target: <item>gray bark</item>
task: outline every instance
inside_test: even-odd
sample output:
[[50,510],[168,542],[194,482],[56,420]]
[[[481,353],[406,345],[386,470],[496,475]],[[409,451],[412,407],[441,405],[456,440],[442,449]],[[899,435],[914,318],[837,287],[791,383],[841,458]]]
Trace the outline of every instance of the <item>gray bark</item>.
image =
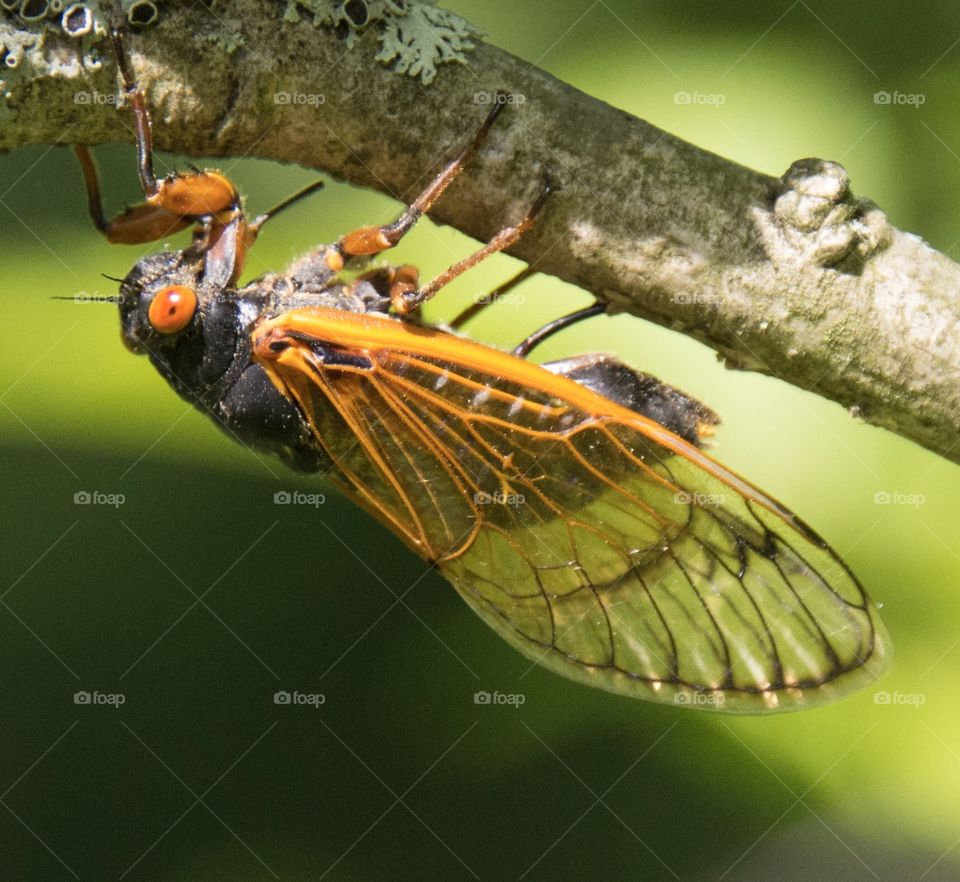
[[[770,178],[698,148],[583,93],[490,44],[478,44],[464,64],[444,64],[429,87],[376,61],[375,27],[364,32],[349,51],[334,29],[284,21],[282,4],[235,0],[207,9],[201,5],[162,16],[159,25],[129,39],[132,59],[152,111],[157,146],[195,156],[253,156],[298,163],[407,201],[482,121],[498,89],[516,96],[502,114],[482,151],[430,214],[483,241],[524,213],[547,177],[559,185],[537,225],[511,252],[542,271],[583,287],[611,305],[694,337],[716,349],[731,367],[762,371],[851,408],[851,412],[960,463],[960,267],[916,237],[892,227],[878,207],[851,195],[845,171],[837,163],[802,159],[780,179]],[[29,144],[131,142],[130,119],[111,99],[117,92],[116,72],[103,43],[104,64],[94,71],[81,55],[97,53],[96,45],[48,33],[39,52],[27,53],[16,71],[5,72],[6,107],[0,106],[0,151]]]

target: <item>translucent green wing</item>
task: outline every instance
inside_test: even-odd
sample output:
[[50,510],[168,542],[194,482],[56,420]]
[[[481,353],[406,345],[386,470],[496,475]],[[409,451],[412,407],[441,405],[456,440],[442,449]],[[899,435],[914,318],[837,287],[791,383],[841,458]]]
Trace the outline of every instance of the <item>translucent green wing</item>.
[[529,363],[433,329],[417,329],[385,319],[383,330],[368,317],[328,316],[332,309],[290,313],[269,324],[255,350],[277,385],[298,402],[347,491],[438,567],[477,613],[508,641],[538,663],[582,683],[641,698],[733,712],[788,710],[822,704],[861,688],[880,673],[888,639],[872,605],[852,573],[824,542],[782,506],[657,424]]

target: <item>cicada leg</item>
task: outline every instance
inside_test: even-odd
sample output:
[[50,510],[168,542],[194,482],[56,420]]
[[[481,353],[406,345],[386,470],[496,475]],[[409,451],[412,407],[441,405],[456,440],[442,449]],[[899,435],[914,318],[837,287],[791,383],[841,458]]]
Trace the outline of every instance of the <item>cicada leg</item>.
[[116,26],[111,28],[110,36],[121,77],[123,88],[133,114],[136,136],[139,175],[147,204],[161,208],[177,216],[193,219],[218,215],[225,226],[231,219],[221,215],[240,211],[240,197],[236,187],[223,175],[216,171],[194,171],[188,174],[174,174],[158,180],[153,169],[152,129],[144,95],[138,84],[126,53],[122,31]]
[[426,188],[395,222],[387,225],[362,227],[347,234],[340,239],[336,247],[346,258],[375,255],[396,245],[402,238],[431,207],[458,175],[469,158],[478,150],[503,107],[502,103],[497,101],[470,143],[466,145],[457,157],[450,161]]
[[247,223],[242,213],[238,212],[225,224],[218,218],[212,218],[209,224],[199,227],[195,234],[195,248],[205,255],[204,266],[204,278],[212,284],[225,288],[234,285],[242,270],[247,252],[253,245],[263,225],[277,214],[323,186],[323,181],[317,181],[300,190],[257,218],[251,223]]
[[586,319],[605,313],[607,309],[606,305],[597,301],[589,306],[553,320],[527,337],[512,352],[518,357],[525,358],[533,349],[558,332]]
[[506,227],[494,236],[485,246],[441,273],[425,286],[416,290],[398,292],[392,299],[394,310],[402,315],[413,312],[434,296],[444,287],[456,278],[489,256],[510,247],[528,230],[532,227],[538,214],[552,190],[551,186],[547,183],[523,219],[515,225]]
[[310,184],[288,197],[266,212],[256,217],[253,221],[246,224],[247,248],[251,247],[263,225],[269,220],[307,196],[323,188],[324,183],[321,179]]
[[201,223],[211,246],[220,232],[229,227],[234,217],[241,216],[240,195],[228,178],[216,171],[195,171],[185,174],[173,174],[158,180],[154,172],[151,122],[143,93],[138,85],[125,50],[123,35],[120,26],[112,26],[110,35],[125,95],[132,111],[135,129],[140,182],[146,198],[144,202],[130,208],[112,220],[107,220],[103,210],[97,171],[90,152],[82,145],[75,148],[83,173],[87,191],[89,212],[96,227],[113,243],[140,244],[157,240],[197,222]]
[[74,149],[80,163],[86,188],[89,214],[96,228],[104,234],[108,241],[114,244],[140,244],[160,239],[186,228],[193,223],[193,219],[172,213],[162,207],[145,202],[130,208],[112,220],[107,220],[103,210],[99,178],[93,157],[85,146],[75,145]]
[[466,308],[447,324],[453,330],[458,330],[474,318],[481,312],[518,286],[537,271],[533,266],[529,265],[494,290],[484,296]]

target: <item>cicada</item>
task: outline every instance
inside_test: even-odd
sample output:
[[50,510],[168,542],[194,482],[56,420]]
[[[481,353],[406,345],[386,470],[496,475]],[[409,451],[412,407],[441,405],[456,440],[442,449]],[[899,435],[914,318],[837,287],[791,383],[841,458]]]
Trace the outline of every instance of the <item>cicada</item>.
[[242,444],[277,456],[296,471],[325,475],[443,575],[481,618],[524,655],[569,679],[629,696],[730,712],[768,712],[820,705],[860,688],[881,673],[889,640],[874,608],[852,572],[821,538],[781,504],[710,457],[700,445],[718,419],[706,406],[608,355],[586,355],[537,366],[525,357],[534,344],[585,313],[558,320],[508,354],[420,320],[419,307],[452,279],[487,255],[509,246],[532,225],[546,198],[546,185],[526,216],[426,286],[413,266],[364,266],[364,262],[399,243],[484,142],[503,103],[497,102],[474,137],[393,224],[358,229],[307,253],[286,269],[238,286],[245,255],[269,214],[248,221],[236,188],[218,171],[195,171],[157,179],[153,173],[150,119],[118,31],[112,35],[123,87],[134,117],[144,202],[110,222],[104,217],[95,167],[86,148],[78,148],[94,223],[113,241],[148,242],[193,225],[189,246],[143,257],[122,281],[117,298],[124,342],[136,353],[145,353],[174,390]]

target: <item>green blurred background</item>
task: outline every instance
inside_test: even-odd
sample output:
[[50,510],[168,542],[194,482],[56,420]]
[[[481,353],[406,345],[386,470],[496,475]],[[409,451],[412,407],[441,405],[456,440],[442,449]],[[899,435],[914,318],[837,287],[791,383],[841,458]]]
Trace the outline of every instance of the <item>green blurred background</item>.
[[[51,301],[50,296],[115,291],[99,274],[124,275],[139,251],[104,244],[87,223],[80,176],[68,150],[36,148],[0,157],[0,292],[6,324],[0,354],[0,449],[4,458],[0,632],[0,833],[4,879],[258,880],[263,879],[955,879],[960,877],[960,592],[960,468],[891,434],[856,423],[842,408],[770,379],[727,371],[704,346],[633,318],[597,319],[552,340],[538,358],[607,349],[705,400],[724,416],[715,455],[793,507],[845,557],[878,603],[895,642],[894,666],[876,688],[825,709],[779,717],[725,718],[637,702],[584,688],[531,666],[472,615],[447,584],[330,488],[255,459],[182,404],[147,363],[120,346],[114,307]],[[877,200],[895,223],[956,257],[960,231],[960,9],[946,0],[915,6],[866,2],[733,3],[554,0],[448,2],[497,44],[578,87],[697,144],[773,175],[810,154],[844,162],[857,193]],[[378,195],[335,184],[272,223],[252,254],[251,273],[285,265],[297,253],[355,226],[390,218],[400,206]],[[503,345],[588,298],[551,278],[539,277],[522,288],[522,302],[498,306],[469,328],[478,339]],[[222,163],[257,211],[316,177],[315,172],[247,160]],[[424,224],[396,256],[431,275],[475,247],[467,237]],[[446,318],[520,267],[498,256],[431,305],[431,317]],[[137,199],[132,149],[129,145],[99,149],[113,206]],[[327,493],[319,509],[272,504],[278,490]],[[480,689],[524,695],[521,709],[475,705]],[[73,505],[75,491],[124,494],[122,507]],[[322,707],[274,705],[277,690],[324,695]],[[125,696],[122,707],[75,705],[78,690]],[[720,105],[677,105],[680,90],[723,95]],[[880,90],[923,96],[923,104],[875,104]],[[874,494],[887,492],[916,504],[877,505]]]

